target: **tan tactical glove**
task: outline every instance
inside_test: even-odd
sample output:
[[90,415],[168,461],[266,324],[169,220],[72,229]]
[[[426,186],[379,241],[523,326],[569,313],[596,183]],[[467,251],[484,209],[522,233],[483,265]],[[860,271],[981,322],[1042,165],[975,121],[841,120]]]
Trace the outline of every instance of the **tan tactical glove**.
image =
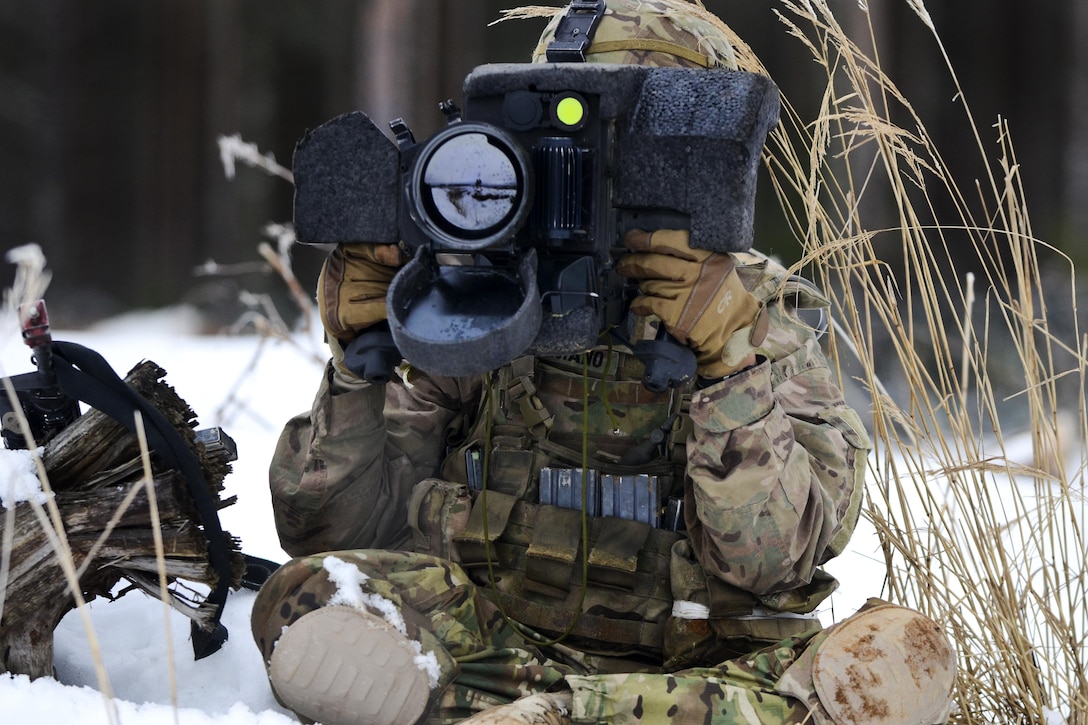
[[386,319],[386,295],[391,281],[404,261],[400,248],[393,244],[356,243],[338,245],[325,261],[319,277],[317,293],[320,317],[329,337],[345,342],[352,339],[365,329]]
[[[729,254],[690,248],[687,230],[631,231],[624,235],[624,245],[633,252],[620,259],[616,269],[621,275],[638,281],[641,294],[632,301],[631,310],[638,315],[654,315],[661,319],[667,331],[679,341],[693,348],[696,354],[699,376],[706,379],[719,379],[754,362],[754,346],[762,342],[765,332],[757,322],[763,317],[761,303],[745,289],[736,272],[733,260]],[[737,332],[743,333],[733,340]]]

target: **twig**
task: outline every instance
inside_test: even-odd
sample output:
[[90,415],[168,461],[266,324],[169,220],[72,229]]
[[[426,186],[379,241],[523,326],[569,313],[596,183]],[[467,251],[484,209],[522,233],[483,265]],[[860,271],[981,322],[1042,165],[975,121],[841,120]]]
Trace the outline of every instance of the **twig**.
[[220,160],[223,165],[225,174],[228,179],[233,179],[235,175],[235,161],[241,161],[249,166],[262,169],[273,175],[277,176],[293,183],[293,176],[292,171],[276,163],[273,153],[261,154],[258,147],[254,144],[243,141],[239,133],[229,136],[219,136],[218,141],[220,152]]

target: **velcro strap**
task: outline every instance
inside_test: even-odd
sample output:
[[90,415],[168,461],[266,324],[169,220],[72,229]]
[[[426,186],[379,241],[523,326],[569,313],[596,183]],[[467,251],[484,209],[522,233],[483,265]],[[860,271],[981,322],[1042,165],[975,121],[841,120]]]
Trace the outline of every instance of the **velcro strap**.
[[[533,538],[527,550],[525,567],[526,587],[542,593],[563,598],[569,591],[573,568],[578,552],[582,529],[581,522],[582,512],[550,506],[540,506],[533,531]],[[542,583],[542,589],[533,585]]]
[[755,348],[759,348],[765,342],[769,327],[769,317],[766,306],[761,306],[755,318],[750,325],[739,329],[727,339],[723,347],[722,356],[723,363],[735,369]]
[[533,382],[533,377],[535,370],[534,358],[522,357],[511,362],[511,373],[513,378],[507,390],[511,398],[517,403],[524,422],[531,432],[539,433],[542,425],[545,431],[550,430],[554,421],[553,415],[549,412],[537,395],[537,389]]
[[453,537],[461,562],[468,565],[497,560],[493,542],[504,532],[518,498],[495,491],[483,491],[476,499],[470,513],[468,523],[464,529]]
[[592,581],[611,586],[632,590],[634,586],[639,552],[645,541],[649,530],[646,525],[636,521],[609,517],[600,519],[601,528],[595,544],[589,555],[589,577]]

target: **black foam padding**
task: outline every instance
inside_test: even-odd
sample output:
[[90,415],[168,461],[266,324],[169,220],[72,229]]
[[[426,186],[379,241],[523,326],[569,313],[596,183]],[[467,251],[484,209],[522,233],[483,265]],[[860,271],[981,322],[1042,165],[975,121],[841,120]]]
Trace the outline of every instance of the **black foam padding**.
[[554,356],[576,354],[590,349],[595,345],[600,333],[600,320],[594,308],[586,306],[561,316],[544,315],[540,328],[535,339],[526,352],[535,356]]
[[[558,64],[502,64],[477,67],[465,80],[465,118],[472,121],[474,105],[521,89],[542,93],[572,91],[599,97],[598,112],[612,136],[613,158],[607,172],[612,196],[599,202],[632,213],[684,219],[694,247],[723,251],[743,251],[752,246],[755,188],[760,155],[767,135],[779,117],[779,92],[767,77],[740,71],[663,68],[605,64],[562,63]],[[425,245],[420,243],[418,255],[392,280],[388,310],[393,338],[406,359],[432,374],[453,376],[480,373],[496,368],[528,350],[539,355],[574,353],[593,346],[600,324],[589,308],[558,318],[543,318],[536,282],[535,249],[522,256],[520,307],[496,317],[487,313],[501,298],[484,283],[463,299],[471,313],[457,309],[453,295],[435,307],[428,326],[409,324],[407,311],[423,309],[439,298],[432,261],[423,265]],[[410,167],[416,148],[406,148],[403,154],[364,114],[356,112],[337,117],[307,134],[299,143],[294,156],[296,234],[302,243],[319,244],[362,241],[392,243],[419,233],[401,207],[404,179],[401,166]],[[608,151],[596,149],[606,159]]]
[[679,69],[656,69],[647,76],[625,132],[620,134],[614,199],[617,206],[639,208],[665,208],[691,215],[691,246],[723,252],[744,251],[752,247],[754,208],[758,167],[766,136],[778,121],[780,99],[776,88],[766,76],[731,70],[690,71]]
[[600,116],[615,121],[614,207],[667,210],[690,216],[691,246],[718,251],[743,251],[752,247],[755,192],[759,160],[768,133],[778,121],[780,106],[778,90],[767,76],[727,69],[656,68],[613,64],[546,63],[542,64],[496,64],[477,67],[465,80],[466,105],[471,107],[471,98],[499,95],[525,88],[547,93],[571,90],[600,95]]
[[558,92],[574,90],[587,94],[600,95],[600,112],[603,118],[618,118],[625,109],[630,109],[632,101],[636,98],[644,79],[652,69],[648,67],[628,65],[591,63],[501,63],[478,66],[465,78],[463,89],[466,106],[470,106],[472,97],[496,96],[517,90],[529,89],[540,92]]
[[[541,324],[542,310],[536,283],[537,261],[535,250],[531,250],[520,258],[517,274],[520,302],[509,297],[499,299],[489,289],[507,286],[496,277],[493,285],[489,279],[489,268],[474,268],[476,293],[445,295],[435,293],[440,287],[434,257],[421,247],[411,261],[399,271],[391,283],[387,299],[387,311],[393,339],[406,361],[430,374],[442,376],[465,376],[485,373],[500,367],[522,354],[536,336]],[[506,316],[496,316],[494,312],[513,300],[516,306]]]
[[336,117],[306,134],[296,146],[293,163],[295,193],[293,219],[298,240],[306,245],[348,242],[395,243],[399,241],[397,221],[400,180],[398,149],[364,113],[354,112]]

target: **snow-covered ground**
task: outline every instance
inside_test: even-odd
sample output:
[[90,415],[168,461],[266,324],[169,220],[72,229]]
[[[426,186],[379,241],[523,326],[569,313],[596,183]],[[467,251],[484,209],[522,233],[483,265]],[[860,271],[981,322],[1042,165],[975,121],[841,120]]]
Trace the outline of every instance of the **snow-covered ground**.
[[[165,612],[161,602],[135,591],[115,601],[96,600],[87,605],[114,698],[104,698],[80,612],[71,612],[55,632],[56,679],[44,678],[31,682],[25,677],[0,675],[0,722],[98,723],[268,725],[298,722],[272,698],[260,658],[249,631],[249,616],[255,594],[244,589],[230,596],[222,619],[231,636],[220,651],[200,661],[193,661],[188,620],[175,611]],[[191,334],[184,310],[121,317],[87,332],[54,331],[54,338],[82,344],[99,352],[122,375],[143,358],[153,360],[167,371],[166,379],[197,413],[201,426],[222,425],[238,444],[239,458],[226,482],[226,495],[237,495],[239,503],[221,512],[223,527],[241,539],[245,552],[276,561],[286,559],[275,535],[265,473],[281,426],[291,416],[309,407],[319,379],[324,349],[317,337],[299,334],[293,343],[249,336],[200,336]],[[870,596],[879,596],[883,572],[874,534],[863,523],[850,550],[827,567],[844,585],[833,598],[833,607],[820,614],[826,624],[849,615]],[[11,324],[0,326],[0,376],[30,371],[29,355]],[[13,455],[0,449],[0,458]],[[176,681],[176,700],[170,683]]]

